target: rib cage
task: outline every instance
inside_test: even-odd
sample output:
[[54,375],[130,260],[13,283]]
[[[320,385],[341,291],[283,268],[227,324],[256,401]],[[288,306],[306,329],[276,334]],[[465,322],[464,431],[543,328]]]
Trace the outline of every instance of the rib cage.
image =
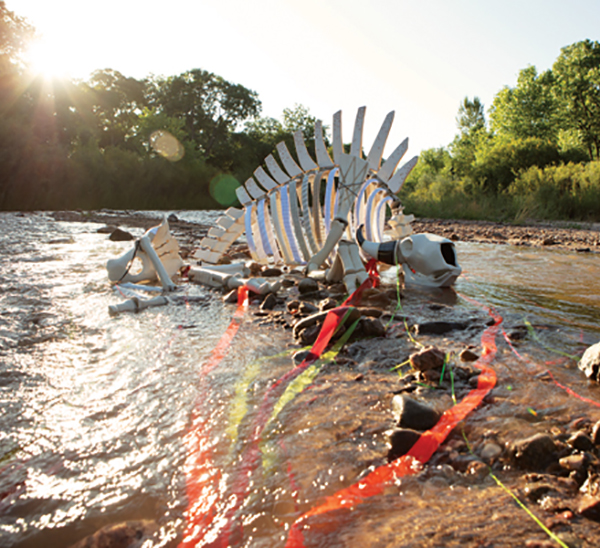
[[[195,257],[205,263],[215,264],[236,239],[245,232],[250,253],[256,262],[295,265],[304,265],[322,248],[335,216],[348,222],[346,237],[352,240],[359,225],[365,225],[366,238],[373,241],[382,241],[387,206],[395,210],[399,205],[396,195],[417,161],[416,156],[396,170],[408,147],[408,139],[404,140],[382,165],[382,154],[393,122],[394,111],[387,115],[365,160],[362,159],[362,142],[364,121],[366,107],[360,107],[357,113],[349,155],[343,153],[342,114],[340,110],[332,117],[333,160],[329,155],[323,137],[322,125],[320,121],[315,124],[315,160],[310,156],[300,130],[293,135],[298,164],[283,141],[276,146],[281,165],[271,154],[265,158],[266,170],[259,166],[247,181],[237,189],[237,196],[244,209],[229,208],[201,242],[203,248],[196,252]],[[349,179],[342,177],[341,165],[345,174],[352,170],[352,184],[344,184]]]

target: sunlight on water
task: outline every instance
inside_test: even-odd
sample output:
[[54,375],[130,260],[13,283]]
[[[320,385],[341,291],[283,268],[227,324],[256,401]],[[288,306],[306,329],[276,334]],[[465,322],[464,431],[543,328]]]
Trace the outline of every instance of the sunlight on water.
[[[186,471],[192,463],[215,485],[210,494],[221,505],[208,529],[214,535],[229,527],[233,546],[283,546],[292,523],[324,496],[337,492],[386,462],[386,431],[392,424],[389,404],[398,376],[384,369],[323,365],[289,403],[272,416],[275,401],[268,400],[275,381],[290,371],[290,331],[255,326],[248,312],[225,360],[205,375],[201,370],[229,324],[234,308],[201,286],[186,288],[180,303],[111,318],[107,306],[123,299],[109,287],[104,266],[107,259],[122,254],[132,243],[114,243],[96,232],[98,224],[57,223],[42,215],[0,214],[0,392],[3,410],[0,432],[0,546],[67,546],[109,524],[132,520],[149,520],[161,530],[155,545],[174,546],[184,533],[189,500]],[[600,337],[600,257],[547,250],[461,243],[457,253],[464,272],[454,290],[428,291],[406,288],[403,307],[409,322],[435,318],[435,311],[448,308],[479,323],[473,333],[433,341],[453,348],[479,339],[486,313],[462,299],[461,294],[499,308],[507,331],[530,322],[542,346],[532,339],[521,344],[518,351],[538,364],[555,360],[554,374],[585,396],[600,401],[600,390],[583,379],[571,360],[554,354],[552,348],[576,355]],[[476,483],[442,464],[430,467],[426,481],[410,477],[352,510],[312,519],[305,532],[310,546],[463,546],[461,527],[480,527],[489,538],[519,519],[514,506],[487,481]],[[534,432],[538,420],[564,422],[589,413],[588,406],[531,379],[536,366],[523,364],[504,344],[494,365],[500,378],[494,403],[477,411],[464,428],[474,444],[492,428],[509,440],[517,432]],[[439,537],[439,519],[451,509],[458,519],[446,524],[447,538]],[[251,445],[263,407],[265,430],[261,445]],[[399,362],[413,348],[406,337],[398,338]],[[449,402],[449,396],[430,396],[442,410]],[[514,526],[522,533],[536,530],[525,521]],[[210,450],[211,460],[199,460],[200,447]],[[202,213],[182,211],[181,215],[202,220]],[[356,382],[361,375],[371,380]]]

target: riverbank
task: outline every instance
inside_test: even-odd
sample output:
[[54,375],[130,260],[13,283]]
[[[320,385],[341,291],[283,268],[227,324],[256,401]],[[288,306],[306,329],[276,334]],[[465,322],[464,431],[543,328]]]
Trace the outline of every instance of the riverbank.
[[[537,247],[554,247],[583,253],[587,252],[600,253],[600,223],[547,222],[543,223],[533,221],[523,225],[517,225],[487,221],[448,220],[444,219],[417,219],[411,224],[415,233],[426,232],[446,237],[454,241],[465,241]],[[51,216],[58,221],[77,222],[93,222],[115,226],[150,228],[157,220],[141,212],[130,212],[102,210],[81,212],[75,211],[51,212]],[[196,244],[204,237],[210,227],[205,225],[187,222],[179,219],[176,214],[171,214],[169,224],[174,233],[183,236],[184,241],[179,243],[185,247]]]
[[[415,288],[405,289],[400,310],[394,279],[388,275],[381,289],[365,292],[355,332],[338,353],[294,400],[292,411],[280,413],[278,431],[285,444],[286,458],[305,500],[317,505],[323,492],[334,493],[366,473],[402,456],[431,425],[479,386],[481,364],[494,357],[495,384],[478,407],[449,435],[419,474],[403,480],[400,496],[374,498],[354,512],[352,526],[344,522],[344,515],[332,517],[331,531],[318,531],[334,544],[339,533],[352,532],[356,546],[371,533],[367,525],[375,514],[379,522],[378,531],[392,531],[381,546],[471,546],[497,543],[501,537],[504,546],[551,546],[557,544],[512,503],[511,495],[497,488],[496,476],[518,496],[566,546],[592,547],[600,531],[600,414],[597,386],[588,382],[576,368],[577,357],[598,335],[590,316],[579,316],[577,306],[564,307],[564,296],[559,300],[519,278],[519,286],[507,286],[517,297],[504,293],[507,287],[486,281],[477,271],[478,263],[464,260],[470,279],[453,290],[421,291]],[[315,317],[343,297],[343,289],[311,281],[311,288],[299,272],[286,273],[278,297],[256,299],[246,318],[247,331],[273,341],[284,329],[289,335],[286,349],[298,350],[314,342],[324,316]],[[495,223],[422,219],[414,222],[414,230],[442,235],[455,240],[556,248],[596,252],[600,233],[593,228],[553,225],[512,226]],[[138,213],[109,212],[52,214],[61,221],[88,221],[111,226],[148,228],[158,221]],[[195,247],[209,226],[183,222],[171,216],[170,225],[177,240]],[[500,336],[492,337],[498,349],[486,338],[491,326],[487,308],[490,295],[503,317],[504,342]],[[257,391],[288,371],[289,362],[279,368],[272,363],[260,369],[260,381],[252,385]],[[564,254],[543,254],[543,272],[556,270],[551,261]],[[265,504],[256,502],[247,512],[258,515],[265,511]],[[497,278],[504,279],[511,271],[498,266]],[[288,514],[271,512],[270,518],[289,520]],[[335,462],[336,481],[329,478]],[[596,264],[597,257],[581,257]],[[297,363],[304,356],[300,352],[294,356]],[[587,290],[593,284],[579,280]]]

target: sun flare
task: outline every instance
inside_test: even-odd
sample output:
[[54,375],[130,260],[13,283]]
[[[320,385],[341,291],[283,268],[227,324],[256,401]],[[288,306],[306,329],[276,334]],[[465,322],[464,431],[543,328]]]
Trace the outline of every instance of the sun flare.
[[37,40],[30,45],[27,55],[28,64],[34,74],[43,76],[45,79],[64,78],[71,76],[70,71],[70,58],[62,52],[60,48],[50,42],[43,40]]

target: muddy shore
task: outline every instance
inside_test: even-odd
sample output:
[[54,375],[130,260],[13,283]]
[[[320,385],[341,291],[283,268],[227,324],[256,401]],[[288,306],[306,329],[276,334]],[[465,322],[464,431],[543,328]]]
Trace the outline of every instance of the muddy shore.
[[[531,222],[521,225],[483,221],[448,220],[442,219],[417,219],[411,224],[415,233],[426,232],[446,237],[454,241],[463,241],[538,247],[551,246],[579,252],[600,252],[600,223],[548,222]],[[137,212],[109,211],[88,211],[84,212],[72,211],[51,213],[52,217],[59,221],[104,223],[112,226],[149,228],[155,224],[156,220]],[[210,227],[180,220],[173,216],[169,222],[173,232],[184,237],[183,246],[192,245],[204,237]]]
[[[558,415],[546,415],[542,407],[533,415],[529,403],[547,397],[549,374],[543,365],[532,371],[510,366],[505,355],[497,364],[498,382],[475,412],[471,413],[461,428],[452,432],[415,480],[430,489],[441,486],[436,496],[444,498],[453,489],[464,489],[469,498],[480,497],[481,505],[460,507],[462,524],[478,531],[473,539],[457,528],[449,545],[496,546],[502,533],[502,546],[548,547],[557,545],[556,538],[569,547],[591,548],[600,534],[600,410],[583,406],[566,393],[552,392],[554,408],[562,409]],[[425,295],[407,291],[402,300],[403,314],[397,312],[395,286],[365,293],[359,309],[360,323],[333,363],[315,380],[311,391],[299,395],[296,403],[306,411],[291,418],[285,427],[293,431],[331,432],[330,402],[335,400],[340,408],[333,424],[348,453],[352,454],[341,471],[345,477],[358,477],[364,470],[382,465],[405,454],[415,442],[448,409],[477,386],[480,372],[477,361],[484,353],[482,334],[491,324],[486,310],[455,307],[457,296],[448,290]],[[413,222],[413,231],[437,234],[454,240],[537,247],[550,246],[583,253],[600,253],[600,225],[534,224],[519,226],[489,222],[422,219]],[[323,312],[340,300],[344,290],[307,280],[299,272],[285,274],[286,283],[276,297],[255,300],[250,321],[261,331],[288,329],[291,344],[299,348],[315,341],[323,318],[312,323],[306,320]],[[59,221],[75,222],[88,221],[121,228],[148,228],[156,224],[156,219],[122,212],[61,212],[52,214]],[[507,311],[503,323],[507,338],[525,355],[534,355],[535,349],[522,318]],[[210,227],[169,218],[170,227],[184,250],[194,249]],[[517,509],[507,494],[500,495],[490,473],[498,474],[556,536],[553,540]],[[402,545],[444,546],[443,530],[451,530],[455,521],[450,512],[447,519],[430,524],[436,535],[428,545],[416,530]],[[381,529],[401,530],[411,511],[402,505],[395,518],[387,515]],[[340,442],[320,447],[319,458],[324,462],[340,462]],[[299,459],[316,459],[312,445],[303,449],[299,440],[297,467],[311,469]],[[453,376],[444,373],[445,356],[451,356]],[[357,451],[362,438],[371,442],[370,451]],[[381,546],[399,545],[395,535]],[[528,398],[518,399],[516,385]],[[498,522],[512,524],[498,532]],[[329,398],[314,399],[323,390]],[[508,416],[520,427],[509,426]],[[308,474],[306,490],[314,478]]]

